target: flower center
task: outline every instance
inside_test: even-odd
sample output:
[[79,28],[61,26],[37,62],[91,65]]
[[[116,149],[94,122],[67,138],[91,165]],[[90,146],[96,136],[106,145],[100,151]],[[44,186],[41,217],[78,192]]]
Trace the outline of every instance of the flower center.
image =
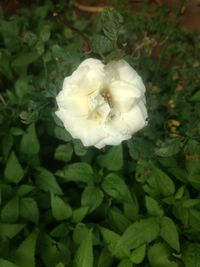
[[100,95],[104,98],[105,102],[107,102],[109,105],[111,109],[113,107],[111,94],[110,93],[108,89],[103,89],[100,93]]
[[89,111],[88,119],[93,119],[98,120],[104,122],[108,121],[111,117],[112,105],[112,100],[111,95],[107,89],[104,89],[99,92],[100,91],[96,91],[89,95],[89,107],[90,113]]

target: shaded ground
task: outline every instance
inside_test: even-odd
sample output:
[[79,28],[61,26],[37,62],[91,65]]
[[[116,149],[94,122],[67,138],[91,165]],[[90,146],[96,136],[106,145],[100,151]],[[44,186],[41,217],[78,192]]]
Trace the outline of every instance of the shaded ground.
[[[178,17],[178,22],[179,20],[180,25],[184,27],[190,31],[193,31],[200,32],[200,0],[186,0],[184,4]],[[1,5],[7,17],[15,13],[20,8],[24,6],[28,6],[27,1],[21,0],[4,0]],[[155,4],[159,7],[163,6],[164,5],[168,7],[169,9],[169,17],[173,15],[175,7],[180,3],[180,0],[148,0],[150,8],[152,4],[156,5]],[[99,6],[108,5],[113,1],[99,0],[100,1],[89,0],[79,0],[78,4],[79,3],[85,6],[86,6],[85,11],[82,10],[82,12],[87,12],[87,8],[89,6],[97,6],[97,1]],[[131,6],[132,6],[133,10],[137,10],[139,3],[140,5],[143,1],[141,0],[129,0]],[[39,0],[35,2],[41,3],[44,1],[39,1]],[[89,8],[88,12],[92,12]]]

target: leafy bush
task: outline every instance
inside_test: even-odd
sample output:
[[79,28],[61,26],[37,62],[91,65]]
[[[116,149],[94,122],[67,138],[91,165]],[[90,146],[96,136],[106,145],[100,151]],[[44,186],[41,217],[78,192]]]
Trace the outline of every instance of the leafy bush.
[[[73,1],[61,1],[57,6],[50,1],[46,1],[42,4],[33,4],[27,8],[20,8],[16,14],[6,18],[2,11],[0,17],[0,156],[1,177],[0,186],[1,193],[0,220],[0,267],[62,267],[66,266],[87,267],[114,267],[149,266],[158,267],[199,266],[200,260],[200,202],[199,198],[200,182],[200,124],[199,120],[200,116],[200,40],[198,35],[190,33],[177,26],[177,16],[181,6],[177,6],[176,15],[171,19],[167,20],[168,9],[151,6],[151,15],[147,15],[148,5],[143,3],[137,12],[119,1],[115,1],[116,9],[112,11],[107,9],[100,15],[85,15],[75,12]],[[149,123],[147,127],[122,145],[101,150],[83,147],[80,141],[72,139],[54,113],[56,109],[55,97],[61,88],[63,79],[73,71],[86,56],[101,58],[105,62],[123,57],[136,68],[144,79],[147,89],[147,102],[149,114]]]

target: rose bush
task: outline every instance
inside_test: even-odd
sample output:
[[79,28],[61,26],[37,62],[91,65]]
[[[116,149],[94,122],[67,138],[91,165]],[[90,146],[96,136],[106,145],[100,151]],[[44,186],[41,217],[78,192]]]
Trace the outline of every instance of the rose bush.
[[105,65],[99,60],[90,58],[83,61],[73,73],[71,76],[65,78],[62,89],[56,98],[58,106],[58,110],[56,114],[62,121],[67,131],[75,138],[80,139],[85,146],[94,146],[98,148],[102,148],[106,145],[118,145],[124,140],[130,139],[133,134],[145,126],[147,122],[147,113],[145,103],[145,87],[141,78],[133,68],[125,60],[113,61]]

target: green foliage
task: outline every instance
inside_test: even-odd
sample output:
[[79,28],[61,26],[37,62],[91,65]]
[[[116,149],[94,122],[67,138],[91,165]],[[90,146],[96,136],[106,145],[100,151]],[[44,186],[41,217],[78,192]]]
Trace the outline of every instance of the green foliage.
[[[139,1],[136,9],[128,1],[112,0],[113,9],[105,8],[101,14],[85,15],[81,12],[75,12],[74,1],[59,1],[45,0],[40,6],[39,1],[22,5],[21,0],[17,11],[13,6],[11,11],[7,13],[6,2],[0,5],[0,198],[0,267],[136,267],[199,267],[200,259],[200,201],[199,197],[200,183],[200,95],[199,91],[200,75],[200,39],[198,33],[187,32],[177,23],[182,6],[177,6],[175,14],[166,7]],[[104,63],[124,58],[136,69],[143,78],[147,89],[148,126],[120,145],[101,149],[87,148],[78,140],[71,137],[55,114],[57,108],[55,98],[61,88],[64,77],[69,76],[86,57],[100,58]],[[62,16],[68,19],[63,24],[59,23]]]

